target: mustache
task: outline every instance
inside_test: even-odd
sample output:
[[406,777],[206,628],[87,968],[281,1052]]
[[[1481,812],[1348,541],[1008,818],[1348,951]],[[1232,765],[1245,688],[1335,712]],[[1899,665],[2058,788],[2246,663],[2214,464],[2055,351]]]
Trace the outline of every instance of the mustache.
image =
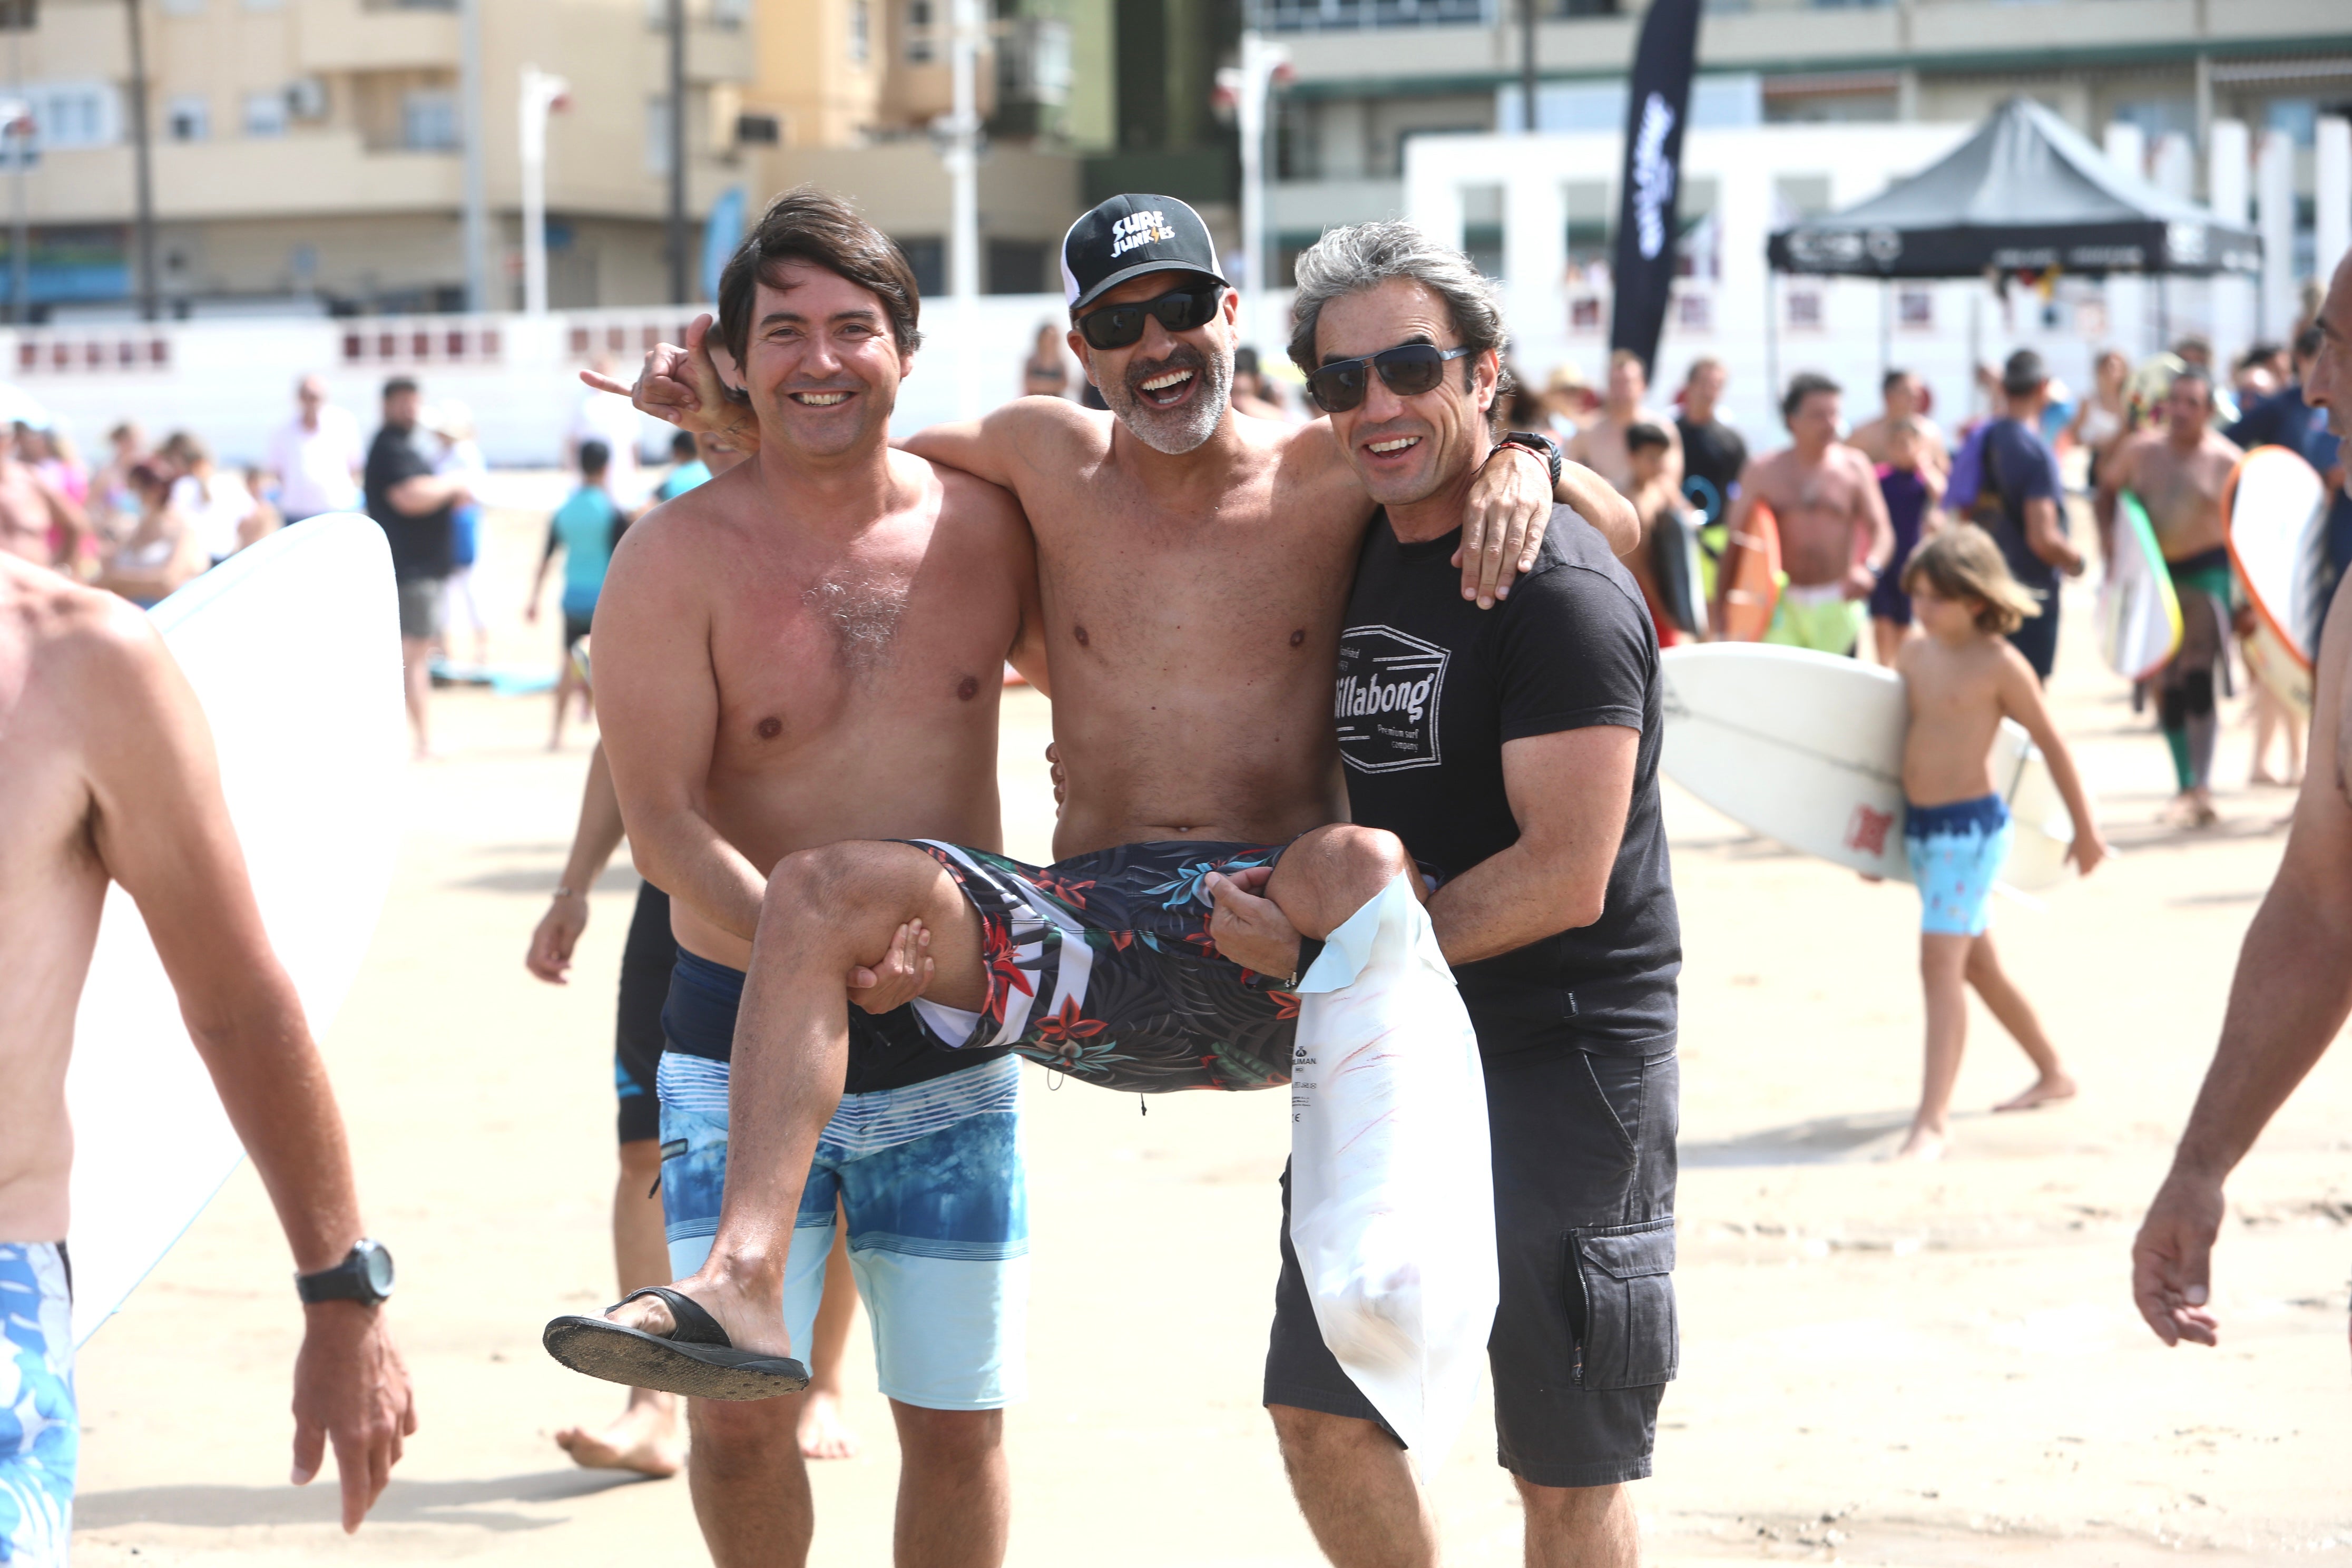
[[1172,370],[1187,369],[1203,373],[1207,367],[1206,358],[1195,348],[1180,342],[1169,355],[1158,361],[1131,363],[1125,378],[1129,392],[1139,392],[1143,382],[1161,375]]

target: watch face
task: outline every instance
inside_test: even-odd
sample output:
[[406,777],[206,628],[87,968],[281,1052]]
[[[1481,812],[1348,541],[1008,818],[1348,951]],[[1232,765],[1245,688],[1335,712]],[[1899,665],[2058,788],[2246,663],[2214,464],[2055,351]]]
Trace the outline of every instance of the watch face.
[[390,1296],[394,1284],[394,1266],[389,1250],[378,1242],[362,1242],[357,1250],[361,1251],[369,1288],[379,1297]]

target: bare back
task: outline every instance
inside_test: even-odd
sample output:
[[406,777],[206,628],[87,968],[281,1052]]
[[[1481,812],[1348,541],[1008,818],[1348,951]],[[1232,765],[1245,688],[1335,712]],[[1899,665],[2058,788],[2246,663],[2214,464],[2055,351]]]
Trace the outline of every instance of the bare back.
[[2130,489],[2143,502],[2165,559],[2178,563],[2226,545],[2228,530],[2220,508],[2222,492],[2241,449],[2216,432],[2206,431],[2196,447],[2184,455],[2159,428],[2134,437],[2119,455],[2121,487]]
[[1874,472],[1866,458],[1852,447],[1832,442],[1818,459],[1809,463],[1793,446],[1752,462],[1741,480],[1742,489],[1768,503],[1777,522],[1782,563],[1791,586],[1815,586],[1843,581],[1866,552],[1879,500]]
[[672,895],[675,934],[688,951],[738,968],[749,965],[749,923],[678,862],[695,858],[661,821],[686,811],[706,822],[761,880],[790,851],[845,840],[927,837],[993,848],[1001,837],[995,764],[1003,664],[1019,638],[1035,588],[1028,533],[1012,497],[971,477],[894,452],[889,465],[899,504],[863,520],[843,515],[805,488],[761,483],[763,455],[654,510],[624,536],[599,604],[593,641],[604,739],[634,847]]
[[1057,858],[1152,839],[1277,842],[1345,816],[1329,708],[1341,618],[1371,508],[1323,421],[1295,428],[1235,415],[1231,456],[1195,452],[1181,493],[1154,488],[1132,463],[1133,437],[1118,435],[1112,416],[1055,400],[1030,399],[991,418],[1017,420],[1005,472],[1034,527],[1055,701],[1055,735],[1069,789],[1055,838]]

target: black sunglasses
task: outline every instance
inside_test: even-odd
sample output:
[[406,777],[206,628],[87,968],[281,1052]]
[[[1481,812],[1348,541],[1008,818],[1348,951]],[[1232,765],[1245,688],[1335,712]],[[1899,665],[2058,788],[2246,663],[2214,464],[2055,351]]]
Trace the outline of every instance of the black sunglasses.
[[1149,300],[1103,307],[1078,317],[1076,324],[1087,342],[1097,350],[1112,350],[1132,345],[1143,336],[1147,317],[1155,317],[1171,334],[1195,330],[1213,321],[1222,304],[1223,287],[1218,284],[1200,283]]
[[1329,363],[1306,375],[1308,396],[1327,414],[1345,413],[1360,405],[1368,391],[1369,373],[1376,370],[1385,387],[1401,397],[1428,393],[1440,384],[1445,363],[1477,352],[1466,346],[1444,351],[1430,343],[1399,345],[1371,355]]

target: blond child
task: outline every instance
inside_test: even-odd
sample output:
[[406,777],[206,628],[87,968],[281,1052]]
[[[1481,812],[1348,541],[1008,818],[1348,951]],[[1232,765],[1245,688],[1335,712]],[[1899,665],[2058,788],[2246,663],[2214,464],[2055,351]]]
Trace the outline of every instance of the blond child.
[[2067,856],[2087,875],[2107,853],[2069,751],[2050,720],[2037,677],[2005,636],[2038,610],[2035,595],[2014,580],[1991,536],[1972,524],[1955,524],[1930,535],[1913,553],[1900,579],[1921,634],[1900,644],[1895,666],[1906,687],[1909,721],[1903,761],[1906,855],[1922,899],[1921,966],[1927,1015],[1926,1065],[1921,1102],[1898,1158],[1937,1159],[1948,1142],[1948,1113],[1967,1037],[1966,986],[1971,985],[2039,1070],[2036,1083],[1996,1110],[2020,1110],[2072,1097],[2076,1091],[2031,1005],[2002,972],[1989,930],[1989,899],[2012,837],[2008,805],[1992,787],[1990,753],[2003,717],[2017,720],[2042,752],[2072,816],[2074,838]]

